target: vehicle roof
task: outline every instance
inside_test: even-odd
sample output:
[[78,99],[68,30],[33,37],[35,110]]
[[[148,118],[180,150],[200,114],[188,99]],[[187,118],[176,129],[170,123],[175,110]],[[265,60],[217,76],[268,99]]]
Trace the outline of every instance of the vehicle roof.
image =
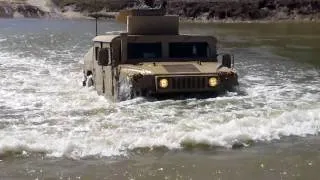
[[[118,35],[99,35],[94,38],[93,39],[94,42],[103,42],[110,43],[115,39],[119,37],[120,37],[119,33]],[[169,36],[178,36],[183,38],[184,37],[201,37],[214,38],[216,41],[216,38],[212,36],[196,35],[192,34],[194,35],[183,34],[181,35],[128,35],[128,37],[135,37],[152,36],[164,36],[162,37]]]
[[97,36],[94,38],[93,39],[94,42],[104,42],[108,43],[112,42],[115,38],[120,37],[120,35],[100,35],[98,36]]

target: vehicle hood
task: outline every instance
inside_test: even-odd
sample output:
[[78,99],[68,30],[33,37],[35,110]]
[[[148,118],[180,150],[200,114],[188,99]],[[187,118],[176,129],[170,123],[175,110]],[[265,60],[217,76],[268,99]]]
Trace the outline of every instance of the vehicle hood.
[[208,74],[217,73],[218,62],[158,62],[156,63],[142,63],[135,65],[129,64],[125,64],[119,65],[120,69],[121,72],[133,74],[152,75],[175,75],[184,74],[182,75],[188,74],[192,75],[193,74]]

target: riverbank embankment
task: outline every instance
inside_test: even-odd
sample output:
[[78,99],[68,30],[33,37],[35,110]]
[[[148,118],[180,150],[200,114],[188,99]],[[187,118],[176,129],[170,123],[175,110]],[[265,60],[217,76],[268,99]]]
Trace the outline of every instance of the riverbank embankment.
[[[233,22],[270,21],[274,22],[281,21],[320,21],[320,0],[168,0],[168,14],[176,14],[180,16],[182,20],[196,22]],[[128,0],[43,0],[0,0],[0,17],[10,18],[19,17],[30,17],[34,18],[49,17],[74,18],[91,18],[97,11],[102,18],[113,18],[119,10],[133,6],[132,1]]]
[[32,1],[28,2],[27,0],[8,0],[4,1],[0,0],[0,17],[5,18],[19,18],[23,17],[28,18],[33,18],[46,17],[50,16],[48,11],[45,10],[45,7],[43,7],[37,6],[32,4]]

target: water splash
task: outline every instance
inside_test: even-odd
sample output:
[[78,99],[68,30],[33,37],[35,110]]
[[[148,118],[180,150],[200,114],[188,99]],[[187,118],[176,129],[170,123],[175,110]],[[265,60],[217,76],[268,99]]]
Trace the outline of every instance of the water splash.
[[119,100],[122,101],[126,100],[131,99],[133,95],[132,92],[132,84],[129,78],[120,78],[119,83]]
[[[83,88],[81,83],[82,75],[80,60],[86,48],[81,48],[89,38],[78,42],[78,37],[80,33],[74,37],[58,30],[51,36],[46,33],[39,33],[24,35],[8,35],[7,41],[3,42],[0,51],[0,138],[0,156],[12,152],[31,152],[44,153],[49,156],[78,158],[90,156],[110,156],[125,155],[132,150],[140,148],[165,147],[169,149],[180,149],[192,144],[201,144],[209,146],[220,146],[230,148],[236,143],[246,143],[252,141],[261,141],[266,142],[286,136],[298,136],[317,135],[320,131],[320,92],[319,69],[297,66],[295,62],[278,60],[279,58],[261,49],[238,49],[237,53],[239,60],[237,65],[240,73],[240,86],[246,93],[230,93],[225,96],[207,99],[195,99],[152,101],[142,98],[138,98],[118,103],[114,103],[97,94],[92,88]],[[123,83],[121,88],[125,97],[129,96],[130,83]],[[71,42],[62,43],[67,37]],[[16,42],[25,42],[22,45]]]

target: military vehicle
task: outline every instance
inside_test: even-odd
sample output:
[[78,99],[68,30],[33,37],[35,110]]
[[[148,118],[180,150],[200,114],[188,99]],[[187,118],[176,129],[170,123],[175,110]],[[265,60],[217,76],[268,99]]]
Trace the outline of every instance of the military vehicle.
[[127,23],[127,31],[96,36],[93,40],[93,46],[84,57],[84,86],[93,86],[99,94],[118,101],[124,100],[139,96],[153,96],[157,97],[162,96],[178,96],[186,94],[203,95],[215,95],[222,92],[233,90],[238,84],[237,75],[234,65],[234,57],[228,54],[223,54],[221,63],[218,62],[217,41],[216,37],[195,35],[179,34],[179,16],[165,15],[165,9],[164,5],[160,8],[149,8],[145,9],[137,8],[122,10],[117,18],[118,21]]

